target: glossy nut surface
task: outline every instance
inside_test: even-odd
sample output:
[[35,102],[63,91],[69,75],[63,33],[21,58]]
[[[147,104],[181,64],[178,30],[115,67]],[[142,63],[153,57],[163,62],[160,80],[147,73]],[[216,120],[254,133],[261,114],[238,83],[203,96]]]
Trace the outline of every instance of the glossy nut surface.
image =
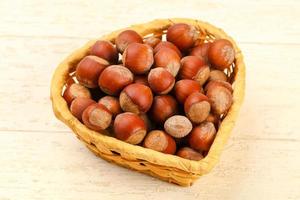
[[231,94],[230,90],[225,87],[221,86],[212,86],[207,90],[206,95],[209,99],[211,103],[211,107],[213,112],[218,115],[220,115],[226,113],[232,105],[233,101],[232,92]]
[[75,83],[68,86],[67,86],[63,94],[63,98],[65,99],[68,104],[69,106],[73,100],[78,97],[92,98],[89,90],[85,87],[77,83]]
[[112,115],[108,109],[104,106],[96,103],[89,106],[85,109],[82,115],[82,119],[85,125],[89,128],[96,131],[100,131],[105,129],[109,127],[111,123],[112,119]]
[[93,104],[97,103],[93,100],[89,98],[85,98],[79,97],[75,99],[74,99],[71,104],[70,106],[70,110],[73,115],[79,120],[81,121],[82,119],[82,114],[85,109],[92,104]]
[[189,134],[188,139],[190,146],[191,147],[195,150],[202,151],[207,151],[211,148],[210,147],[214,140],[216,134],[216,130],[212,122],[204,122],[203,123],[193,129],[191,133]]
[[208,57],[209,61],[212,65],[214,67],[220,70],[223,70],[229,67],[233,63],[235,56],[235,52],[233,46],[231,42],[225,39],[217,39],[219,40],[215,40],[210,46],[208,52]]
[[154,54],[156,54],[160,49],[165,48],[169,48],[173,50],[177,53],[180,58],[182,57],[182,55],[180,51],[173,43],[166,41],[161,41],[154,49]]
[[188,96],[194,92],[201,92],[201,90],[202,90],[200,85],[197,81],[186,79],[184,79],[177,82],[176,83],[174,89],[176,98],[179,102],[183,104]]
[[107,61],[99,57],[95,56],[86,56],[80,61],[76,68],[76,77],[80,84],[81,84],[89,88],[96,88],[98,85],[98,79],[101,73],[109,64]]
[[181,51],[185,51],[191,48],[195,43],[195,42],[198,38],[199,34],[194,26],[182,23],[178,23],[169,27],[167,31],[167,41],[171,42],[177,46]]
[[129,44],[134,43],[143,43],[143,39],[136,31],[130,30],[126,30],[122,32],[117,36],[115,41],[116,45],[117,48],[120,53],[123,53],[125,49],[126,49]]
[[172,49],[168,48],[162,48],[155,54],[154,58],[155,62],[155,67],[161,67],[166,69],[175,77],[177,74],[180,68],[180,58],[176,52]]
[[168,71],[164,68],[159,67],[151,70],[148,75],[148,81],[149,85],[153,92],[157,93],[158,94],[166,94],[170,92],[174,86],[175,84],[175,79],[173,75]]
[[99,78],[98,82],[99,86],[104,93],[111,95],[116,95],[126,86],[133,82],[133,75],[130,71],[129,69],[120,65],[112,65],[104,69]]
[[212,81],[216,80],[225,81],[225,82],[227,81],[227,77],[225,73],[223,71],[217,70],[212,70],[211,69],[210,74],[208,81]]
[[185,113],[188,118],[194,123],[198,124],[204,121],[208,116],[210,112],[211,107],[209,101],[209,99],[203,94],[199,92],[195,92],[190,95],[189,95],[185,101],[184,106]]
[[182,79],[191,79],[196,81],[199,82],[200,85],[203,85],[208,79],[210,75],[210,70],[203,60],[195,56],[187,56],[182,59],[181,60],[181,67],[179,73],[179,77]]
[[152,48],[147,45],[138,43],[133,43],[128,45],[123,54],[122,60],[125,67],[126,67],[132,72],[135,74],[144,74],[149,71],[154,62],[153,53],[153,52]]
[[205,43],[201,44],[197,46],[192,49],[189,55],[194,56],[196,56],[203,60],[207,65],[209,64],[208,55],[208,50],[210,46],[211,43]]
[[111,42],[103,40],[99,40],[91,47],[90,52],[90,54],[93,55],[97,56],[106,60],[110,63],[112,64],[116,64],[118,61],[119,55],[117,50]]
[[153,96],[152,92],[150,88],[142,84],[137,83],[133,83],[125,87],[121,93],[119,98],[120,104],[121,107],[123,111],[132,112],[137,114],[142,113],[146,113],[150,108],[152,104],[153,100]]
[[146,126],[143,120],[137,115],[133,113],[127,112],[120,114],[116,116],[114,123],[114,131],[116,138],[131,144],[137,144],[141,143],[144,138],[146,134]]
[[200,153],[196,151],[191,148],[187,147],[182,147],[184,148],[179,149],[176,155],[186,159],[198,161],[202,159],[203,159],[203,155]]
[[103,105],[111,112],[113,116],[115,116],[120,113],[122,112],[119,102],[118,98],[110,96],[105,96],[100,99],[99,99],[98,103]]
[[166,120],[164,124],[164,128],[167,133],[176,138],[181,138],[189,134],[192,129],[192,124],[187,117],[179,115],[174,115]]
[[157,151],[168,154],[174,154],[176,151],[176,144],[174,139],[169,135],[163,131],[161,130],[154,130],[150,132],[149,132],[145,138],[143,144],[144,147]]
[[152,37],[147,38],[144,40],[144,44],[146,44],[153,48],[155,48],[161,41],[161,39],[155,36],[150,36]]
[[153,102],[152,106],[149,113],[153,121],[159,124],[161,124],[165,122],[165,120],[174,115],[177,113],[178,113],[178,106],[177,102],[174,97],[173,97],[169,95],[163,95],[159,96],[155,96]]

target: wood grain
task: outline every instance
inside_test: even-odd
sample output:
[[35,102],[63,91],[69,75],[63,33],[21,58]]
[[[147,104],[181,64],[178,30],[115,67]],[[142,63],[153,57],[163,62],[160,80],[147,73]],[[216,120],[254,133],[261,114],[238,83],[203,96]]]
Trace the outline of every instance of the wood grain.
[[[35,0],[23,1],[0,1],[0,114],[0,199],[149,199],[300,199],[300,142],[298,114],[300,110],[300,63],[299,56],[300,48],[299,1],[263,1],[257,2],[223,1],[163,1],[155,0],[148,2],[135,0],[129,1],[107,1],[95,2],[75,0],[71,3],[66,1],[39,1]],[[53,115],[49,98],[49,88],[52,72],[60,61],[72,51],[91,39],[116,29],[136,23],[149,21],[155,18],[167,18],[169,17],[186,17],[202,19],[222,28],[237,40],[245,56],[247,71],[247,85],[245,101],[231,138],[225,149],[219,164],[211,173],[201,178],[191,188],[181,188],[138,173],[113,165],[94,156],[71,133],[69,129],[57,120]]]

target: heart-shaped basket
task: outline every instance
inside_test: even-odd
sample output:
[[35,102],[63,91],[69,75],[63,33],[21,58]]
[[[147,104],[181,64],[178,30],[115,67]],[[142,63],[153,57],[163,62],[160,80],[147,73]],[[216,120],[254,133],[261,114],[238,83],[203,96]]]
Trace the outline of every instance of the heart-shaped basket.
[[72,115],[65,100],[62,96],[62,93],[67,80],[73,75],[77,64],[84,56],[88,55],[89,49],[97,40],[91,40],[84,46],[74,52],[63,61],[56,69],[51,82],[51,98],[54,112],[57,118],[70,127],[80,140],[84,142],[88,148],[98,156],[122,166],[136,170],[159,178],[166,181],[178,184],[182,186],[189,186],[200,176],[209,172],[215,165],[218,161],[221,153],[235,123],[241,105],[243,101],[245,85],[245,67],[242,54],[240,50],[232,38],[220,29],[199,20],[175,18],[176,19],[159,19],[143,24],[134,25],[130,27],[113,32],[100,38],[103,40],[108,40],[114,43],[116,36],[122,31],[126,29],[134,30],[144,37],[159,33],[164,34],[169,26],[175,23],[185,23],[195,26],[201,34],[201,40],[211,41],[217,38],[224,38],[231,41],[236,52],[234,64],[226,72],[234,88],[233,95],[233,103],[229,111],[223,118],[223,120],[219,128],[215,139],[208,153],[205,158],[199,161],[195,161],[184,159],[178,156],[165,154],[139,146],[126,143],[110,136],[108,131],[96,132],[88,128],[84,125]]

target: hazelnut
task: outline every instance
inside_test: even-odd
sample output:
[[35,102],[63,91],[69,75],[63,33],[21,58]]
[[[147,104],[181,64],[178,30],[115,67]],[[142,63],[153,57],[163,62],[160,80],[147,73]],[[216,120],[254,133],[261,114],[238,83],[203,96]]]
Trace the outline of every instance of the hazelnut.
[[117,37],[115,41],[116,46],[119,52],[122,53],[123,53],[125,49],[126,49],[129,44],[134,43],[143,43],[143,38],[136,32],[132,30],[126,30],[122,32],[117,36]]
[[76,77],[80,84],[81,84],[89,88],[95,88],[98,86],[97,81],[98,83],[98,79],[101,73],[109,64],[106,60],[103,59],[96,56],[86,56],[80,61],[76,68]]
[[197,81],[186,79],[184,79],[177,82],[176,83],[174,88],[175,94],[175,95],[178,101],[183,104],[188,96],[194,92],[201,92],[201,90],[202,90],[200,85]]
[[162,48],[154,55],[155,65],[157,67],[161,67],[165,68],[175,77],[177,74],[180,68],[180,58],[176,52],[172,49],[170,48]]
[[122,60],[125,67],[126,67],[132,72],[135,74],[144,74],[149,71],[154,61],[152,48],[147,45],[138,43],[132,43],[128,45],[123,54]]
[[205,92],[206,92],[211,88],[218,86],[225,87],[227,89],[232,93],[233,91],[232,85],[229,83],[225,81],[218,80],[214,80],[209,82],[208,83],[205,87]]
[[97,103],[93,100],[89,98],[77,97],[79,98],[74,99],[71,104],[70,109],[71,113],[79,120],[81,121],[82,119],[82,114],[85,109],[92,104],[93,104]]
[[211,107],[213,112],[216,114],[220,115],[223,114],[228,111],[231,105],[232,105],[233,99],[231,91],[227,88],[216,84],[214,85],[210,85],[207,90],[206,95],[209,99],[211,103]]
[[145,39],[144,42],[146,44],[153,48],[155,48],[161,41],[161,39],[156,36],[152,36],[150,37]]
[[184,106],[184,108],[186,115],[192,122],[197,124],[203,122],[208,116],[210,112],[211,107],[209,101],[209,99],[203,94],[199,92],[195,92],[190,95],[189,95],[185,101]]
[[133,113],[127,112],[120,114],[116,116],[114,123],[114,130],[116,138],[131,144],[139,144],[144,138],[146,134],[146,126],[143,120],[137,115]]
[[206,66],[207,65],[209,64],[208,57],[208,50],[210,46],[211,43],[205,43],[201,44],[197,46],[192,49],[189,55],[193,56],[197,56],[198,57],[205,62]]
[[116,95],[126,86],[133,82],[133,74],[127,68],[120,65],[113,65],[104,69],[99,78],[98,83],[101,90],[107,94],[112,95]]
[[138,83],[142,84],[146,86],[149,86],[148,79],[147,75],[136,75],[134,78],[134,83]]
[[176,45],[181,51],[185,51],[189,49],[193,46],[195,42],[198,38],[199,34],[194,26],[182,23],[178,23],[169,27],[167,31],[167,41],[168,41]]
[[202,151],[207,151],[209,150],[211,145],[213,142],[216,135],[216,130],[212,122],[204,122],[203,123],[196,127],[192,130],[188,137],[188,139],[190,146],[191,147],[195,150]]
[[189,120],[189,119],[184,116],[178,115],[174,115],[166,120],[164,124],[164,128],[167,133],[176,138],[181,138],[187,135],[191,132],[192,128],[192,124]]
[[82,115],[82,119],[85,125],[89,128],[96,131],[100,131],[105,129],[109,127],[111,123],[112,119],[112,115],[108,109],[104,106],[101,104],[97,104],[97,103],[89,106],[85,109]]
[[207,80],[208,79],[210,74],[210,70],[209,66],[206,65],[204,61],[199,58],[195,56],[187,56],[182,59],[181,60],[181,67],[179,73],[179,77],[182,79],[191,79],[196,81],[199,82],[200,85],[203,85]]
[[150,132],[149,132],[145,138],[143,144],[144,147],[157,151],[168,154],[174,154],[176,151],[176,144],[174,139],[169,135],[163,131],[159,130],[154,130]]
[[98,102],[98,103],[103,105],[111,112],[114,117],[118,114],[122,112],[119,102],[118,98],[110,96],[105,96],[101,98]]
[[168,48],[172,49],[177,53],[180,58],[182,57],[182,55],[180,51],[173,43],[166,41],[161,41],[154,49],[154,54],[156,54],[160,49],[164,48]]
[[187,147],[182,147],[184,148],[179,149],[176,155],[186,159],[198,161],[202,159],[203,159],[203,155],[200,153],[196,151],[191,148]]
[[71,76],[67,79],[66,84],[67,87],[75,83],[76,83],[73,76]]
[[207,80],[211,81],[218,80],[227,82],[225,81],[227,81],[227,77],[225,73],[223,71],[217,70],[211,70],[210,73],[209,79]]
[[69,106],[73,100],[78,97],[92,98],[89,90],[85,87],[79,84],[75,83],[73,85],[67,86],[63,94],[63,98],[65,99]]
[[217,39],[219,40],[215,40],[210,46],[208,50],[208,58],[213,67],[214,67],[220,70],[223,70],[230,67],[230,66],[233,62],[235,57],[235,52],[233,46],[231,42],[225,39]]
[[161,124],[165,122],[166,119],[178,113],[178,105],[176,101],[172,96],[168,95],[163,95],[159,96],[155,96],[153,102],[150,112],[151,119],[157,123]]
[[119,55],[117,50],[111,42],[103,40],[99,40],[91,47],[90,52],[90,54],[93,55],[100,57],[106,60],[110,63],[115,64],[118,62]]
[[123,111],[132,112],[137,114],[141,113],[145,113],[149,110],[151,106],[153,101],[153,97],[152,92],[150,88],[142,84],[137,83],[133,83],[125,87],[121,93],[119,98],[120,104],[121,107]]
[[155,68],[150,71],[148,75],[148,82],[150,87],[153,91],[154,92],[158,94],[166,94],[170,92],[174,86],[175,82],[175,79],[173,75],[168,71],[164,68],[158,67],[160,68]]

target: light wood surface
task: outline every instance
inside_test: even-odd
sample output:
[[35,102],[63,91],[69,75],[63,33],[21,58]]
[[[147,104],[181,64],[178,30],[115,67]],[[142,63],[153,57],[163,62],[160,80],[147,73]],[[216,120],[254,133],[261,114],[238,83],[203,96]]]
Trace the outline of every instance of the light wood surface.
[[[23,199],[239,199],[300,199],[300,122],[299,118],[300,106],[300,57],[300,1],[277,1],[242,2],[238,1],[138,1],[65,1],[11,0],[0,2],[0,171],[0,200]],[[182,17],[197,18],[211,23],[222,28],[236,40],[244,53],[247,70],[246,87],[246,95],[239,119],[219,163],[211,173],[199,179],[192,187],[184,188],[169,184],[148,176],[113,165],[96,157],[86,149],[84,145],[74,137],[68,128],[54,117],[49,98],[49,87],[52,74],[58,63],[74,49],[80,47],[90,39],[95,38],[109,32],[132,24],[146,22],[156,18],[167,18],[169,17]]]

